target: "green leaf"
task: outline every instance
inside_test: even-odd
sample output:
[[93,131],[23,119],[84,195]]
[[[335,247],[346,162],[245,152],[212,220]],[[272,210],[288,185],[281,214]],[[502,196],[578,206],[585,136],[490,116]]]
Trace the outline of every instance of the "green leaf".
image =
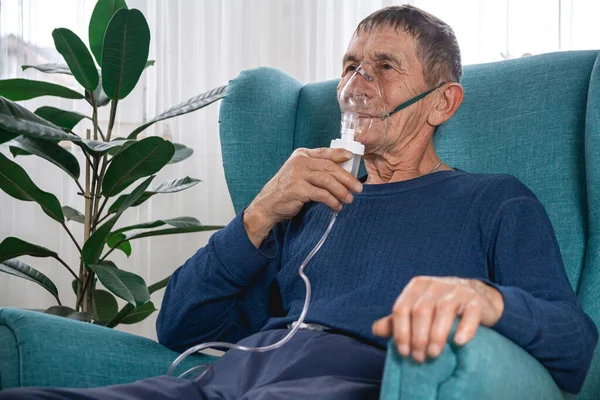
[[75,135],[69,134],[59,127],[39,116],[33,113],[24,107],[12,101],[0,96],[0,136],[5,134],[4,131],[14,134],[21,134],[46,140],[52,140],[56,141],[65,140],[75,142],[81,141],[81,138]]
[[34,257],[49,257],[56,258],[58,257],[57,253],[44,247],[27,242],[15,237],[6,237],[0,244],[0,262],[4,263],[8,260],[25,255],[28,255]]
[[[93,92],[93,94],[97,107],[107,106],[110,102],[110,100],[104,91],[102,87],[102,78],[100,78],[98,86]],[[85,91],[85,98],[88,103],[93,106],[95,104],[92,100],[92,96],[89,91]]]
[[90,313],[84,312],[75,312],[70,314],[66,317],[69,319],[77,320],[82,322],[86,322],[88,323],[92,321],[92,316]]
[[86,312],[79,312],[69,307],[65,306],[53,306],[44,311],[45,313],[76,320],[84,322],[91,322],[92,315]]
[[13,133],[9,132],[2,129],[0,129],[0,144],[2,144],[6,142],[8,142],[20,135]]
[[174,164],[182,161],[190,157],[193,153],[193,149],[189,148],[182,144],[174,143],[175,151],[175,152],[168,164]]
[[86,118],[92,120],[88,116],[75,112],[71,111],[67,111],[53,107],[48,106],[44,106],[35,110],[35,114],[52,123],[70,132],[82,119]]
[[25,201],[33,201],[39,204],[43,211],[49,216],[60,223],[64,223],[64,216],[62,212],[61,206],[57,198],[52,194],[41,190],[32,182],[25,170],[2,154],[0,152],[0,188],[9,195],[17,199]]
[[[139,200],[132,204],[132,208],[143,203],[155,194],[173,193],[187,189],[194,186],[201,181],[190,177],[184,177],[186,178],[177,179],[164,182],[155,189],[151,191],[147,191],[141,196]],[[117,199],[109,208],[108,213],[111,214],[117,211],[127,197],[127,195],[120,195]]]
[[99,82],[99,76],[93,59],[87,48],[81,39],[77,35],[67,28],[59,28],[53,30],[52,34],[57,51],[62,55],[76,80],[86,89],[91,91],[95,90]]
[[154,65],[155,64],[155,60],[148,60],[145,65],[145,69]]
[[78,288],[78,284],[79,285],[77,280],[75,279],[73,279],[71,284],[74,294],[77,295]]
[[225,85],[203,93],[177,105],[165,111],[149,121],[140,126],[130,133],[127,139],[135,139],[139,133],[155,123],[163,120],[179,116],[205,107],[224,97],[226,92],[227,86]]
[[41,286],[55,297],[59,305],[61,304],[59,297],[58,291],[55,285],[47,276],[21,261],[14,259],[6,260],[0,263],[0,271],[31,281]]
[[117,248],[125,253],[128,258],[131,254],[132,250],[130,242],[121,240],[126,236],[123,234],[119,234],[115,235],[109,235],[107,239],[107,245],[111,248]]
[[118,269],[118,268],[115,263],[109,260],[105,260],[99,263],[99,264],[104,266],[106,267]]
[[102,66],[102,48],[106,29],[112,17],[119,9],[123,8],[127,9],[127,3],[123,0],[99,0],[96,4],[91,17],[89,27],[89,42],[91,50],[99,66]]
[[[65,149],[57,143],[50,141],[21,135],[8,144],[13,148],[17,148],[29,154],[33,154],[50,162],[60,168],[75,180],[79,179],[80,173],[80,168],[79,163],[75,156],[69,151]],[[12,154],[16,157],[15,153]]]
[[94,320],[101,321],[110,321],[118,312],[118,304],[116,298],[109,292],[101,289],[97,289],[93,291],[93,302],[92,313]]
[[116,195],[140,178],[148,176],[157,172],[165,166],[173,156],[174,150],[173,144],[159,137],[148,137],[130,146],[113,158],[106,172],[102,185],[102,194],[107,197],[111,197]]
[[17,147],[11,146],[9,146],[9,149],[11,153],[15,158],[20,155],[21,156],[25,156],[32,155],[32,153],[30,153]]
[[53,73],[60,74],[73,75],[69,68],[67,64],[63,63],[44,63],[46,64],[32,65],[22,65],[22,70],[24,71],[28,69],[35,69],[41,72],[46,73]]
[[96,156],[102,155],[108,152],[112,149],[118,149],[125,145],[129,145],[131,142],[135,143],[134,141],[126,140],[105,142],[103,141],[82,139],[76,144],[86,150],[90,153]]
[[62,209],[64,215],[67,221],[71,220],[72,221],[78,222],[83,224],[85,218],[83,214],[77,210],[69,206],[63,206]]
[[203,225],[194,217],[176,217],[178,218],[156,220],[151,222],[142,223],[120,228],[112,233],[111,236],[120,233],[125,232],[136,229],[153,228],[161,226],[168,225],[175,227],[182,228],[201,226]]
[[108,154],[114,157],[115,156],[133,144],[137,142],[138,141],[132,140],[128,140],[125,138],[116,138],[111,140],[113,141],[111,142],[122,142],[122,146],[120,147],[115,147],[111,148],[108,152]]
[[[171,219],[157,220],[150,222],[123,227],[109,234],[109,238],[113,243],[117,244],[121,241],[129,241],[146,237],[185,233],[208,231],[220,229],[223,227],[221,226],[203,226],[196,218],[190,217],[180,217]],[[160,227],[167,225],[173,228],[158,229],[129,233],[123,236],[123,233],[134,230],[145,229],[150,229]],[[118,237],[119,239],[114,238],[114,236]]]
[[108,220],[97,229],[88,239],[84,244],[82,251],[82,259],[85,265],[97,264],[107,238],[111,230],[124,210],[127,208],[141,197],[146,189],[154,178],[153,175],[142,182],[129,196],[123,203],[121,208],[117,211],[116,215]]
[[127,324],[134,324],[140,322],[145,319],[155,311],[157,310],[154,305],[150,300],[148,302],[142,305],[137,307],[121,319],[118,323]]
[[83,95],[66,87],[60,85],[42,81],[15,78],[13,79],[0,80],[0,95],[14,101],[28,100],[42,96],[53,96],[72,99],[84,99]]
[[142,277],[133,273],[96,264],[93,264],[88,267],[93,270],[102,284],[114,294],[132,304],[136,307],[150,301],[150,297],[148,289],[145,282]]
[[78,311],[66,306],[53,306],[44,311],[44,313],[45,313],[63,317],[67,317],[71,314],[72,314]]
[[103,87],[108,97],[113,100],[125,98],[135,87],[145,67],[148,58],[150,39],[150,31],[145,18],[139,10],[120,9],[113,16],[106,29],[102,50],[102,73]]

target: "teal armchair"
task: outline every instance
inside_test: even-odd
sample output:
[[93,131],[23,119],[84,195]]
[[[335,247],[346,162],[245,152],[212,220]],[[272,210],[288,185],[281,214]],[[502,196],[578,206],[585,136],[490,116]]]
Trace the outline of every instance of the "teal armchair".
[[[594,50],[548,54],[501,62],[466,67],[464,76],[465,100],[455,116],[436,132],[436,146],[441,157],[449,165],[472,172],[514,174],[533,190],[545,206],[555,229],[570,281],[586,311],[596,323],[600,322],[600,64]],[[220,130],[225,174],[236,212],[247,205],[296,148],[328,146],[330,140],[339,134],[339,113],[335,93],[336,81],[304,85],[286,74],[268,67],[244,72],[230,83],[220,111]],[[0,309],[0,388],[29,385],[90,387],[131,381],[164,373],[177,354],[150,340],[96,326],[21,310]],[[399,356],[393,345],[389,346],[381,397],[386,400],[409,399],[560,399],[565,398],[600,399],[600,356],[596,353],[582,391],[576,396],[562,393],[544,368],[526,352],[491,329],[480,328],[474,340],[463,347],[448,344],[440,357],[421,366]],[[208,356],[198,356],[181,368],[213,360]],[[87,365],[94,365],[93,373],[88,373]]]

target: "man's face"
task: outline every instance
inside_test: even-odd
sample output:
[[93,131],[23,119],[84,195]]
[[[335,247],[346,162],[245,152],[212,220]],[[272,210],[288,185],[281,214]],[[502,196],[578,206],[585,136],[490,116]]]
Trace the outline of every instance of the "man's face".
[[[366,71],[375,75],[372,83],[358,76],[352,80],[351,85],[367,97],[367,101],[382,102],[389,113],[402,103],[428,90],[423,74],[423,67],[416,55],[416,40],[404,31],[391,27],[383,26],[355,36],[351,39],[344,58],[342,76],[338,89],[338,95],[352,76],[360,63],[364,61]],[[367,154],[384,152],[402,148],[404,139],[417,130],[425,123],[432,106],[431,99],[426,98],[418,102],[386,119],[361,117],[361,125],[371,127],[357,135],[357,140],[365,145]],[[383,98],[378,100],[378,90]]]

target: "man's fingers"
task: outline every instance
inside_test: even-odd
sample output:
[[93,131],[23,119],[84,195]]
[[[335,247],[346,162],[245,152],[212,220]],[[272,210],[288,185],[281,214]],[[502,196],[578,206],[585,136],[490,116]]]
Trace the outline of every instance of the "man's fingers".
[[363,186],[358,179],[335,162],[325,159],[315,159],[310,163],[308,165],[309,169],[316,171],[320,171],[328,173],[335,177],[337,180],[351,191],[356,193],[361,192]]
[[459,345],[463,345],[470,341],[473,338],[480,323],[481,313],[481,306],[479,302],[475,300],[472,300],[465,305],[462,315],[454,336],[454,342]]
[[314,158],[325,159],[331,160],[335,163],[339,163],[344,162],[350,160],[353,156],[352,152],[344,149],[338,148],[317,148],[313,149],[305,149],[307,155]]
[[340,201],[332,194],[328,190],[313,186],[309,184],[305,184],[305,193],[307,198],[313,201],[323,203],[334,211],[340,212],[343,207]]
[[411,347],[412,357],[419,362],[424,362],[426,357],[425,353],[429,342],[435,307],[436,298],[435,298],[434,294],[425,291],[414,305],[412,312],[411,331]]
[[385,317],[378,320],[373,324],[372,329],[374,335],[382,337],[390,337],[393,332],[393,322],[392,317],[393,316],[389,315]]
[[332,194],[338,200],[343,203],[349,204],[353,201],[353,196],[349,190],[333,176],[330,173],[317,171],[307,174],[306,181],[310,184],[319,188],[326,190]]
[[429,357],[434,358],[440,355],[446,343],[453,324],[456,317],[459,304],[456,297],[456,293],[454,291],[438,300],[436,305],[434,317],[431,330],[430,340],[427,349],[427,354]]
[[412,313],[414,304],[427,289],[431,283],[429,280],[418,277],[411,280],[397,299],[392,309],[392,313],[394,336],[394,340],[398,348],[399,353],[404,357],[408,357],[411,352],[411,340],[412,330],[411,326]]

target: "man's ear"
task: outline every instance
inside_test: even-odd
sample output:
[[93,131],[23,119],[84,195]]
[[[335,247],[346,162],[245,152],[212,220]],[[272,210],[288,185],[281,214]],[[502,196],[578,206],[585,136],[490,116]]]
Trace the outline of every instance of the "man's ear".
[[464,95],[464,88],[458,83],[450,82],[439,88],[435,106],[431,111],[428,117],[427,122],[434,127],[438,126],[452,117],[462,102]]

